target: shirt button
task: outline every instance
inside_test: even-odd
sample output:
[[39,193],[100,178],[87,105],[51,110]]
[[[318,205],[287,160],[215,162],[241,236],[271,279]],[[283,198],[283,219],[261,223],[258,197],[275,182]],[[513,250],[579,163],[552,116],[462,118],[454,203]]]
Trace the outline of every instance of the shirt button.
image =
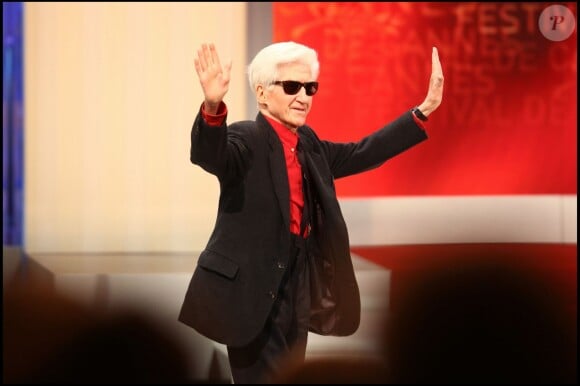
[[273,299],[275,299],[276,296],[274,292],[272,291],[268,291],[268,296],[269,296]]
[[290,149],[292,153],[293,152],[295,151],[295,148],[292,148]]
[[278,262],[278,268],[283,269],[286,267],[284,263],[282,262]]

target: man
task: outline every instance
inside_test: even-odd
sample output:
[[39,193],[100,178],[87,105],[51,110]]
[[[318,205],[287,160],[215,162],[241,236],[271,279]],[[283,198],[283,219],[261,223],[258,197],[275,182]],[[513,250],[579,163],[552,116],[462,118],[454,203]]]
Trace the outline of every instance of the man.
[[281,42],[265,47],[255,57],[248,68],[249,80],[260,110],[255,120],[226,124],[227,107],[223,101],[229,85],[231,62],[223,67],[213,44],[203,44],[194,65],[205,96],[191,132],[191,161],[218,178],[220,185],[219,208],[215,227],[206,247],[200,256],[184,300],[179,320],[211,339],[226,345],[234,383],[270,382],[289,353],[304,359],[308,331],[326,335],[346,336],[356,332],[360,318],[360,297],[350,256],[347,230],[336,196],[333,180],[371,169],[427,138],[421,123],[442,103],[443,77],[437,51],[433,48],[431,81],[425,101],[383,128],[356,143],[334,143],[322,140],[305,123],[318,87],[319,63],[314,49],[292,42]]

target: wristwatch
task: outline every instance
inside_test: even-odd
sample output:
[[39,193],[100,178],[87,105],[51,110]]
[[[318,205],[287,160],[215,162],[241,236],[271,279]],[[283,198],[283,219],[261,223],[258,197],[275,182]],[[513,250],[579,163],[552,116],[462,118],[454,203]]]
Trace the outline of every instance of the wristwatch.
[[415,114],[416,117],[422,121],[428,121],[427,115],[426,117],[422,112],[421,112],[417,106],[416,106],[411,109],[411,111],[414,115]]

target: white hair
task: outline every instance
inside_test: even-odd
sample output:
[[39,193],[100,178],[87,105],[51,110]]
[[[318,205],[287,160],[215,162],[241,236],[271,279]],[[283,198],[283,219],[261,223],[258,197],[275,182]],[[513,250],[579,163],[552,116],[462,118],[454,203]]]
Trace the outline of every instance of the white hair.
[[317,53],[314,49],[301,44],[290,41],[284,42],[274,43],[264,48],[258,52],[247,68],[249,83],[252,90],[255,91],[257,85],[260,84],[264,86],[268,86],[278,79],[278,66],[291,63],[302,63],[310,66],[312,76],[316,79],[319,73],[319,63]]

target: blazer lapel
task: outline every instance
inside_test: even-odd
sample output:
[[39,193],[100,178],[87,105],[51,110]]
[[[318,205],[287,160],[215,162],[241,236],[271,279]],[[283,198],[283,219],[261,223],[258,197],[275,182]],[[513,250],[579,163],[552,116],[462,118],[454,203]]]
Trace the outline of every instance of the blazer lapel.
[[269,155],[270,171],[271,177],[281,213],[284,221],[285,226],[289,232],[290,221],[289,216],[290,204],[288,176],[282,145],[276,133],[262,116],[259,113],[257,120],[265,131],[267,132],[269,147]]

